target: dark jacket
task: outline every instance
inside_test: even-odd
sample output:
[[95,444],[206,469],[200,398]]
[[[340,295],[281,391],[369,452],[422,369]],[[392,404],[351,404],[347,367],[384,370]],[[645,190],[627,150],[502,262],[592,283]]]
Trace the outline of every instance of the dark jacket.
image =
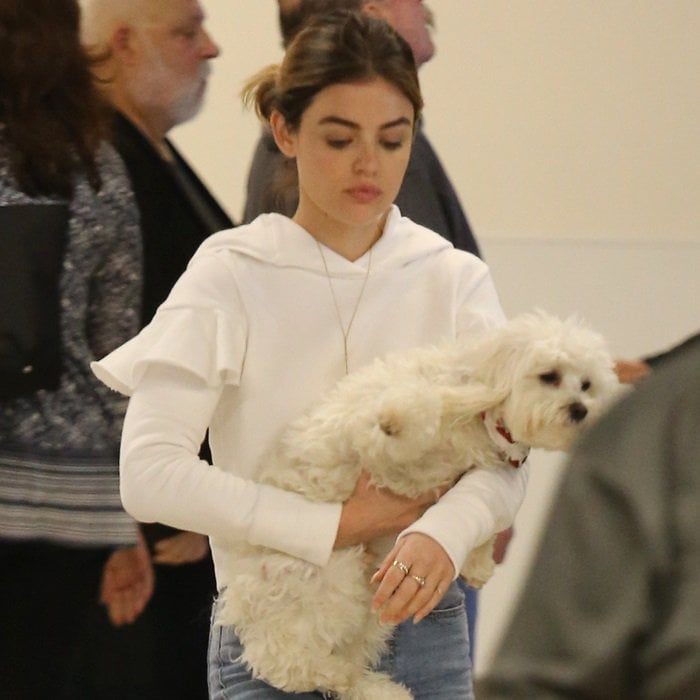
[[[166,162],[140,130],[118,111],[115,115],[113,140],[116,148],[126,166],[140,214],[143,245],[143,294],[141,314],[141,327],[150,321],[159,305],[164,301],[201,243],[211,234],[233,226],[233,222],[170,141],[167,142],[176,159],[176,166]],[[141,528],[150,543],[177,530],[158,524],[147,524]],[[202,457],[209,455],[205,444]],[[186,178],[188,184],[184,185],[180,178]]]
[[[116,113],[114,131],[115,145],[126,166],[140,212],[143,239],[144,279],[142,314],[142,326],[150,321],[156,309],[164,300],[203,240],[216,231],[232,227],[232,220],[209,192],[203,183],[170,142],[169,145],[175,155],[177,167],[167,163],[142,133],[121,114]],[[186,179],[198,198],[197,203],[177,178],[175,167],[179,168],[180,175]]]

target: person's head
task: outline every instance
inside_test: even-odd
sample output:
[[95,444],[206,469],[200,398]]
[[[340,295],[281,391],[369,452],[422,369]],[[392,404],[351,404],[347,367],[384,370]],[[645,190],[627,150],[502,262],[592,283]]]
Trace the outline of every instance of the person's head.
[[[243,92],[244,100],[254,104],[259,115],[269,122],[278,147],[286,156],[296,159],[299,179],[300,210],[310,204],[335,216],[381,217],[385,215],[398,192],[410,154],[413,132],[422,108],[422,101],[415,64],[410,47],[387,23],[362,13],[338,12],[313,22],[298,34],[288,48],[282,63],[263,70],[248,83]],[[357,192],[344,215],[341,200],[348,201],[345,188],[357,186],[366,190]],[[364,197],[366,207],[353,206]],[[344,192],[334,199],[338,187]]]
[[94,86],[90,69],[90,59],[81,45],[79,33],[80,8],[77,0],[1,0],[0,5],[0,117],[9,151],[10,167],[21,189],[29,194],[56,194],[68,196],[72,193],[76,169],[85,169],[93,187],[99,187],[99,179],[94,158],[99,143],[106,133],[102,101]]
[[278,13],[280,30],[282,38],[283,47],[287,48],[298,33],[310,22],[312,18],[318,15],[322,16],[339,10],[350,11],[360,11],[364,4],[365,0],[278,0]]
[[285,48],[297,33],[315,16],[322,16],[337,10],[362,11],[387,21],[411,46],[416,62],[419,67],[433,57],[435,49],[430,30],[433,24],[433,15],[422,0],[278,0],[280,28]]
[[433,15],[422,0],[368,0],[364,3],[363,11],[383,19],[387,22],[408,42],[413,52],[416,63],[419,67],[430,60],[435,53],[435,49],[430,30],[433,25]]
[[171,128],[194,117],[201,108],[210,69],[208,61],[219,54],[219,50],[203,27],[204,13],[198,0],[86,0],[82,29],[84,44],[105,54],[105,64],[98,77],[105,93],[112,103],[156,139],[161,139]]

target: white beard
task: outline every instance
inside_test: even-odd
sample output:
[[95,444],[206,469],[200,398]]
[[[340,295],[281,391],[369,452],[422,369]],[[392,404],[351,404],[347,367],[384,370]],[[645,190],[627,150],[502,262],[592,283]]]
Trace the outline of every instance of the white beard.
[[187,79],[179,75],[167,64],[158,48],[149,41],[143,40],[148,54],[147,68],[140,66],[127,86],[133,102],[138,105],[144,105],[150,111],[156,111],[162,116],[170,129],[191,119],[202,109],[206,82],[211,70],[208,63],[203,63],[196,76]]

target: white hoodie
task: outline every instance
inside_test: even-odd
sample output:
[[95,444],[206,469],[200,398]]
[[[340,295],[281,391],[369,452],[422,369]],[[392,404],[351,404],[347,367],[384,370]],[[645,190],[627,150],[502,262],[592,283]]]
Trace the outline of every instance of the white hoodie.
[[[210,535],[215,564],[218,550],[229,540],[243,538],[323,565],[330,556],[340,517],[341,504],[312,503],[298,495],[256,483],[264,457],[289,422],[314,405],[344,374],[343,336],[324,263],[315,238],[286,217],[267,213],[248,225],[212,235],[200,248],[150,324],[140,334],[92,367],[99,378],[113,388],[132,396],[122,437],[122,496],[126,509],[139,520],[160,522]],[[350,372],[389,352],[471,335],[504,320],[488,269],[477,257],[455,249],[440,236],[402,217],[395,206],[372,252],[371,268],[347,342]],[[443,545],[458,571],[470,549],[511,524],[524,495],[527,471],[504,469],[493,472],[473,470],[408,530],[427,533]],[[323,252],[344,328],[351,317],[367,273],[368,253],[352,263],[324,246]],[[214,467],[198,459],[197,453],[207,427]]]

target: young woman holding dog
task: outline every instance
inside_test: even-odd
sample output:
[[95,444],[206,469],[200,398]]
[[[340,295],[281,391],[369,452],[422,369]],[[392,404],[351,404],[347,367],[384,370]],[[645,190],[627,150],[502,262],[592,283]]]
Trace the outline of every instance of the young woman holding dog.
[[[434,493],[412,501],[376,490],[362,478],[346,503],[311,503],[298,495],[255,482],[265,457],[286,424],[306,410],[343,375],[390,351],[468,335],[504,320],[487,267],[474,256],[456,250],[441,237],[403,218],[392,203],[403,178],[422,101],[411,49],[385,22],[345,12],[299,33],[280,66],[267,69],[253,79],[244,93],[271,127],[279,148],[298,164],[300,203],[292,220],[277,214],[263,215],[249,225],[214,235],[202,246],[150,325],[131,341],[96,365],[95,372],[112,387],[131,395],[122,442],[122,494],[127,509],[140,520],[155,520],[210,535],[214,559],[236,537],[324,565],[332,549],[371,541],[385,535],[399,536],[374,577],[378,583],[374,604],[383,620],[400,623],[382,668],[410,688],[416,698],[460,700],[473,697],[465,615],[460,592],[454,581],[468,550],[511,523],[524,494],[526,471],[507,469],[486,473],[473,469],[436,502]],[[320,692],[288,694],[254,678],[238,659],[241,647],[233,629],[213,625],[210,648],[210,691],[212,698],[319,698]],[[208,428],[214,465],[198,460],[198,445]]]

